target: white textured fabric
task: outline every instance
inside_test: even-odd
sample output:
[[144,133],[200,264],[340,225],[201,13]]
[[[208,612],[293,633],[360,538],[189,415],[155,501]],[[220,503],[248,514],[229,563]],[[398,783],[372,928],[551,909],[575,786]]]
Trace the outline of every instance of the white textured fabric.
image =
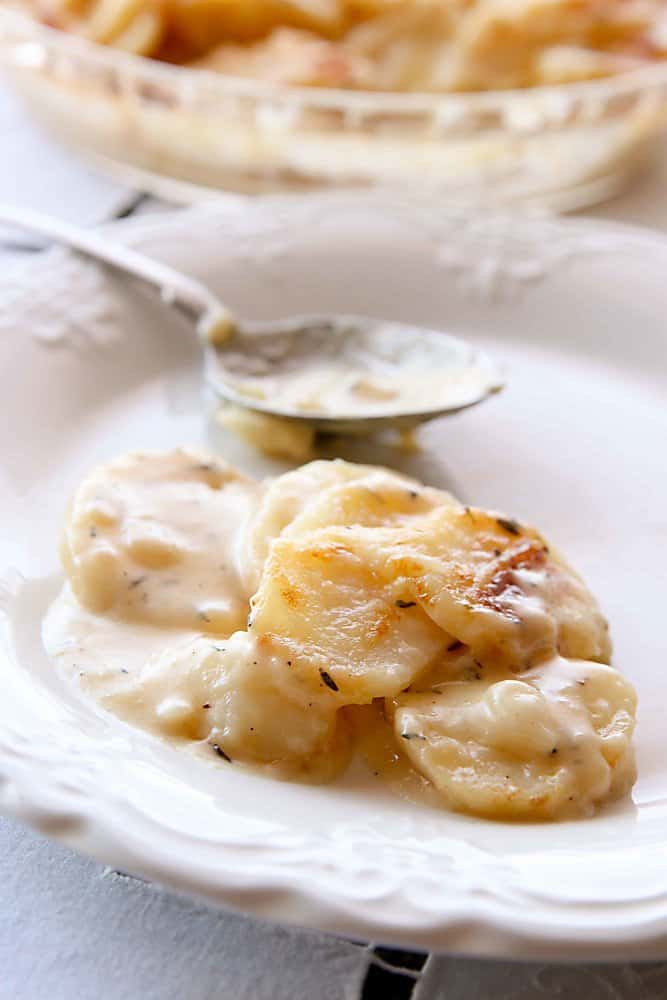
[[367,961],[364,948],[330,936],[273,926],[186,900],[135,879],[121,876],[46,841],[10,820],[0,823],[0,997],[4,1000],[135,1000],[292,1000],[321,997],[322,982],[327,982],[326,1000],[352,1000],[358,996]]
[[506,962],[463,959],[432,958],[425,969],[421,982],[413,1000],[521,1000],[622,1000],[660,1000],[667,996],[667,965],[663,963],[649,963],[629,965],[561,965]]

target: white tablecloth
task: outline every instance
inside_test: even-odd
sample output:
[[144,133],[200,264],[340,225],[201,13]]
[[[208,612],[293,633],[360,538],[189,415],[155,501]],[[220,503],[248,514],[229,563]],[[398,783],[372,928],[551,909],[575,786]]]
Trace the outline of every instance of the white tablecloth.
[[[379,981],[381,970],[368,976],[369,965],[376,961],[367,947],[328,936],[271,925],[183,900],[148,884],[109,871],[39,837],[15,823],[0,819],[0,1000],[219,1000],[371,1000],[403,1000],[414,986],[414,1000],[532,1000],[550,996],[566,1000],[660,1000],[667,997],[667,965],[565,966],[492,962],[429,957],[421,973]],[[139,201],[138,193],[97,175],[35,131],[10,93],[0,89],[0,200],[47,210],[74,221],[89,223],[110,219],[131,210]],[[667,230],[667,155],[658,158],[633,190],[591,214]],[[0,230],[0,259],[27,252],[35,241]]]

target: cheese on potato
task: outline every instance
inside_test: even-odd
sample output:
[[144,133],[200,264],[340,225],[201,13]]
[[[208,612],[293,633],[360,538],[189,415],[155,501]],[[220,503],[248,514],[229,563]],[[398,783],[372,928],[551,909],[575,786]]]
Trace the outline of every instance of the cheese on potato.
[[478,659],[514,671],[525,669],[540,659],[557,652],[567,657],[608,661],[611,651],[608,628],[595,600],[576,573],[556,555],[535,530],[501,515],[457,504],[437,506],[422,519],[390,530],[358,536],[368,564],[390,582],[402,581],[405,590],[441,628],[471,647]]
[[518,819],[548,819],[592,813],[598,803],[626,794],[636,778],[631,740],[637,699],[631,685],[614,668],[596,663],[555,659],[516,678],[504,678],[490,682],[451,682],[430,693],[400,695],[395,704],[394,723],[396,736],[414,766],[435,784],[449,807],[495,818]]
[[124,620],[227,634],[246,623],[248,596],[241,583],[235,548],[243,524],[256,502],[258,486],[218,459],[186,448],[168,452],[131,454],[95,469],[83,482],[73,497],[61,545],[62,561],[78,601],[91,612],[108,614]]

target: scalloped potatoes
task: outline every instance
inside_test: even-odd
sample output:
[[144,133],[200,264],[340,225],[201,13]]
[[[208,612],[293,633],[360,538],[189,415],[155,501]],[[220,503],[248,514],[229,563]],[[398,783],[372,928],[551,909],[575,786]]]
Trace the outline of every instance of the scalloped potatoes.
[[287,84],[380,91],[483,91],[557,84],[608,76],[664,58],[667,52],[664,34],[665,10],[662,0],[440,0],[205,0],[24,0],[28,7],[48,23],[116,48],[173,62],[183,62],[231,75]]
[[252,482],[210,456],[182,449],[166,453],[129,455],[94,470],[76,492],[66,522],[62,552],[69,583],[45,624],[46,643],[54,655],[106,709],[172,740],[202,748],[225,764],[246,763],[282,777],[322,781],[341,773],[354,750],[355,728],[348,713],[379,705],[382,744],[429,782],[448,807],[498,819],[551,819],[591,813],[599,804],[627,793],[635,778],[632,744],[636,699],[631,685],[608,663],[611,651],[607,625],[585,584],[537,531],[502,515],[465,506],[450,495],[387,470],[342,462],[316,461],[263,484]]

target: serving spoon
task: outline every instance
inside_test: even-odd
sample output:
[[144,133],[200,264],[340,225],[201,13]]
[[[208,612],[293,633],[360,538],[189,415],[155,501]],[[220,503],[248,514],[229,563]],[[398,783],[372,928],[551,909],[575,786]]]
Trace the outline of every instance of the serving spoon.
[[306,422],[317,431],[354,434],[371,433],[388,427],[407,430],[436,417],[453,414],[481,402],[504,386],[498,369],[485,353],[444,332],[418,326],[353,315],[302,316],[259,322],[238,319],[205,284],[107,237],[104,233],[86,229],[31,210],[0,204],[0,221],[39,234],[155,287],[164,303],[179,310],[194,322],[204,352],[206,379],[219,397],[244,409],[294,422]]

